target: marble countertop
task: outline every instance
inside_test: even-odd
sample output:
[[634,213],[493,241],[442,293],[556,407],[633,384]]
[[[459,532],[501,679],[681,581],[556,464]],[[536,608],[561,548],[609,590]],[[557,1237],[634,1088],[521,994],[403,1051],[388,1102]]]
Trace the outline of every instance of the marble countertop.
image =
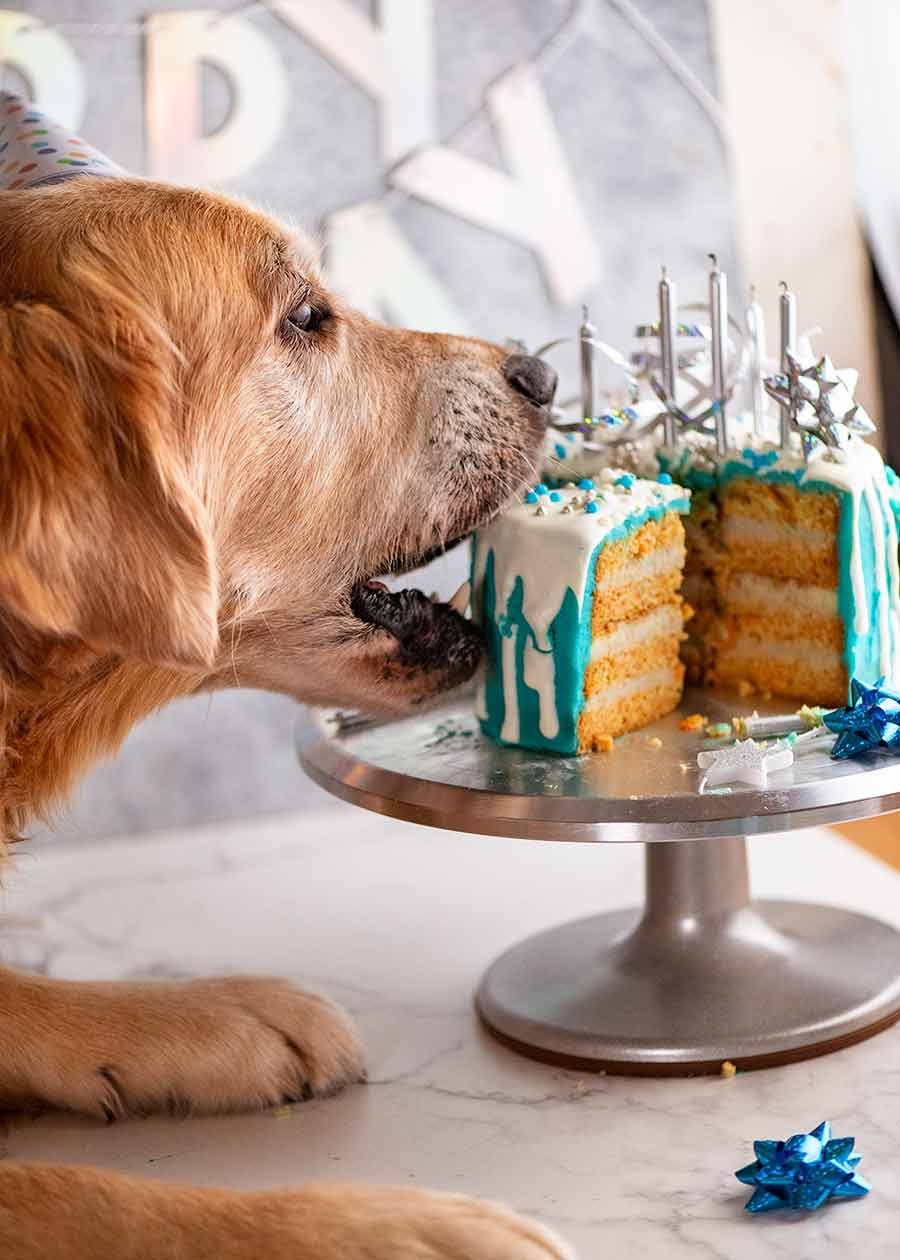
[[[103,1125],[59,1114],[13,1121],[0,1136],[0,1156],[101,1165],[162,1180],[260,1187],[314,1179],[389,1181],[471,1192],[505,1201],[551,1224],[577,1247],[583,1260],[604,1256],[773,1260],[865,1255],[870,1260],[896,1256],[900,1182],[900,1027],[831,1057],[737,1077],[666,1080],[582,1076],[525,1060],[493,1043],[475,1022],[470,999],[481,972],[499,951],[527,934],[565,920],[640,900],[641,854],[639,846],[540,844],[431,831],[368,814],[322,796],[305,816],[199,829],[91,848],[21,851],[0,901],[0,951],[6,961],[69,977],[167,976],[271,970],[325,991],[354,1012],[368,1044],[370,1081],[339,1096],[261,1115]],[[748,1217],[733,1170],[752,1159],[751,1141],[810,1128],[827,1117],[839,1135],[854,1134],[874,1191],[867,1199],[803,1215]],[[755,891],[846,905],[900,924],[900,876],[824,829],[751,842]]]

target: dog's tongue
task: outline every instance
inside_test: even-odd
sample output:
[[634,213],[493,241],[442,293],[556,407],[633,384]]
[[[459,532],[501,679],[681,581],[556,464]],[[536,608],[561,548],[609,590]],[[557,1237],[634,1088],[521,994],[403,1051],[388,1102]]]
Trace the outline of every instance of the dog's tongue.
[[0,92],[0,190],[28,189],[60,182],[83,175],[122,177],[127,173],[90,145],[31,106],[20,97],[8,92]]

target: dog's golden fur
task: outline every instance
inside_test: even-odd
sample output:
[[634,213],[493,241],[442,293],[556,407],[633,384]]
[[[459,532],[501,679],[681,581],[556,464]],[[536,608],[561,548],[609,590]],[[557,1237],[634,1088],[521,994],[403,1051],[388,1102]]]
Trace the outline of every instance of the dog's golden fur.
[[[271,220],[224,198],[135,180],[82,179],[38,191],[0,194],[0,794],[4,837],[11,838],[64,797],[87,765],[116,749],[136,721],[175,697],[214,687],[251,684],[307,700],[399,712],[464,679],[475,665],[471,631],[446,607],[416,602],[366,615],[367,578],[414,562],[492,513],[527,475],[544,423],[537,409],[504,376],[505,353],[486,342],[385,329],[345,307],[323,288],[308,247]],[[328,1002],[274,979],[231,978],[180,984],[76,984],[0,970],[0,1105],[46,1104],[113,1118],[163,1109],[212,1111],[261,1106],[334,1089],[362,1072],[361,1048],[350,1021]],[[532,1260],[565,1254],[560,1244],[501,1210],[454,1197],[362,1188],[254,1195],[158,1187],[90,1171],[4,1165],[0,1178],[0,1240],[9,1259],[282,1255],[352,1259]]]

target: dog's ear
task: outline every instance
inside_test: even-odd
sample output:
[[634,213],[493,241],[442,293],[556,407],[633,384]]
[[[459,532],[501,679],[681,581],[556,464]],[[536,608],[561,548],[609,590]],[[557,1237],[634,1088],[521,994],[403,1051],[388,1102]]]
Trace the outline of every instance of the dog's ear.
[[212,664],[218,644],[216,574],[207,511],[188,480],[174,402],[176,353],[163,334],[126,308],[90,315],[27,299],[0,306],[0,604],[35,630],[82,641],[98,649],[180,668],[201,668]]

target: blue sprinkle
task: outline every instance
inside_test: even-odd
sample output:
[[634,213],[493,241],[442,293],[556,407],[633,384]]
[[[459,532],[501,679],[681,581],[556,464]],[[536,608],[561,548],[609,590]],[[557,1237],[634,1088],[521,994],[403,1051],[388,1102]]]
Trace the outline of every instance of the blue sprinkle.
[[572,442],[576,441],[577,434],[570,432],[565,434],[566,441]]
[[555,491],[550,493],[549,497],[552,502],[559,502],[561,499],[561,495]]
[[614,481],[614,485],[626,489],[631,489],[634,483],[635,479],[634,475],[629,473],[624,473]]
[[671,485],[673,480],[670,474],[666,472],[661,472],[657,478],[658,483],[665,485]]
[[538,495],[533,491],[529,491],[525,497],[525,502],[531,504],[538,503]]
[[578,488],[582,490],[589,490],[594,489],[594,483],[591,479],[585,478],[578,482]]
[[636,419],[638,415],[637,411],[631,407],[625,407],[622,414],[629,419],[632,420]]
[[589,501],[585,507],[585,513],[589,514],[593,514],[598,512],[598,507],[596,501]]
[[555,453],[558,459],[565,459],[566,455],[566,448],[561,443],[557,443],[554,448]]
[[537,483],[534,488],[534,492],[538,495],[548,494],[548,487],[543,483]]

